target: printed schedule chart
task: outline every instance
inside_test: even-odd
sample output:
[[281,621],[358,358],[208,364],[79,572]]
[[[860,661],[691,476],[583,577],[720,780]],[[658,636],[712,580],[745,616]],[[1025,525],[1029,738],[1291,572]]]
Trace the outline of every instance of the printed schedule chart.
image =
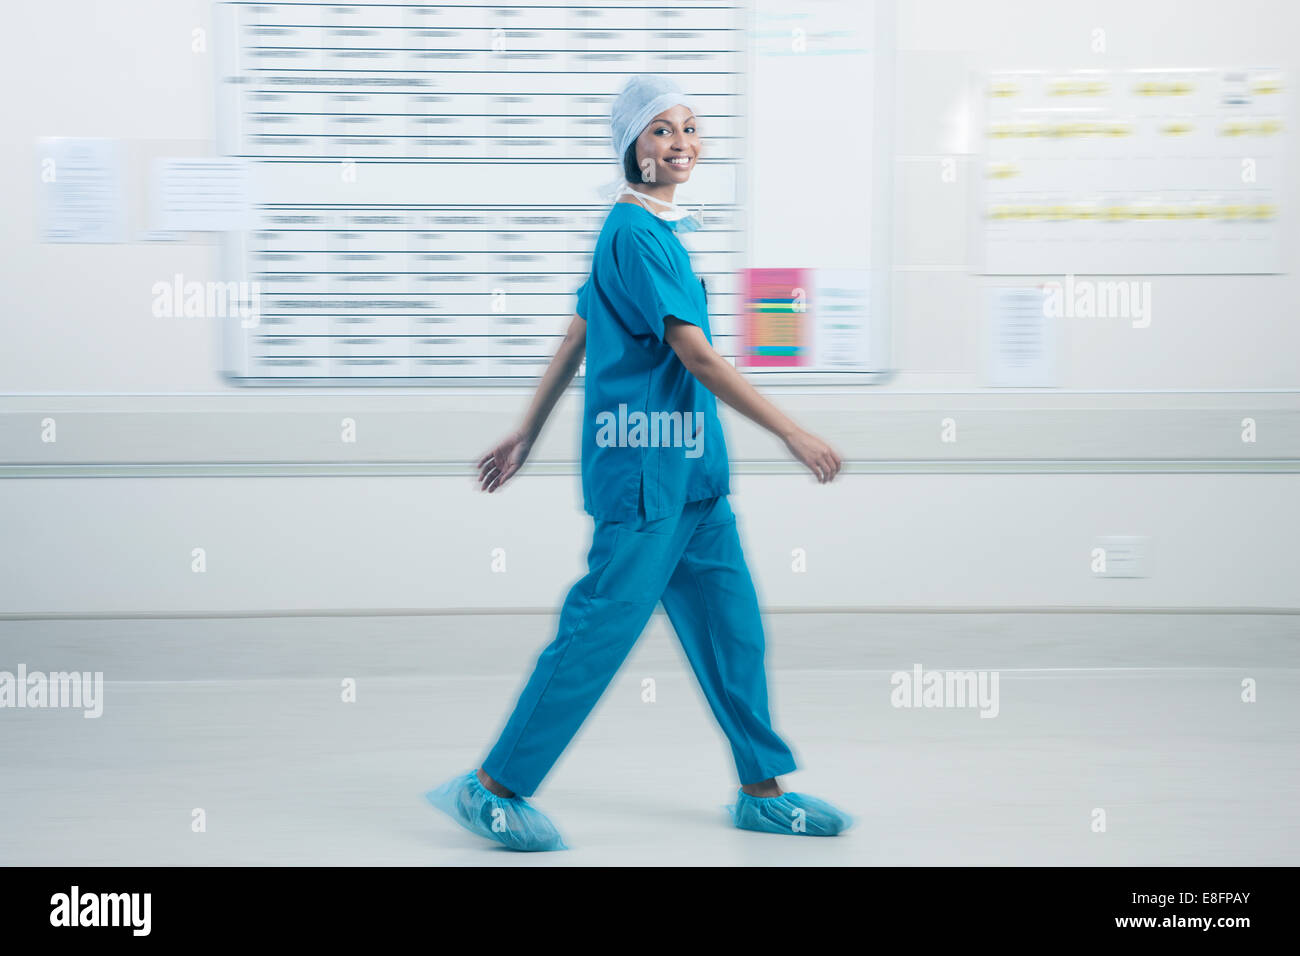
[[1257,274],[1285,272],[1281,221],[1286,179],[1285,78],[1281,69],[1268,67],[1041,71],[991,72],[985,83],[987,118],[983,225],[986,274]]
[[259,283],[257,318],[228,321],[223,337],[225,373],[242,384],[505,382],[534,378],[543,371],[571,319],[609,203],[598,190],[619,175],[608,139],[608,107],[630,73],[670,73],[695,98],[706,148],[699,166],[676,198],[703,211],[707,228],[684,238],[696,272],[706,279],[715,348],[733,360],[740,344],[735,315],[744,240],[734,168],[743,131],[744,9],[720,3],[684,2],[637,5],[607,1],[580,5],[513,3],[505,6],[288,3],[218,4],[218,152],[247,161],[252,225],[226,235],[226,277]]

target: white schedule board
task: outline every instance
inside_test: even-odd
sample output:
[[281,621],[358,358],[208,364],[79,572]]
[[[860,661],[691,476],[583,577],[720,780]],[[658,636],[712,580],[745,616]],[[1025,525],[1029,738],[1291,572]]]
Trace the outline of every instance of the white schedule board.
[[605,0],[576,4],[514,2],[508,6],[296,3],[219,3],[218,125],[222,155],[248,160],[252,225],[229,234],[226,278],[258,283],[258,321],[229,321],[223,334],[225,374],[240,384],[507,382],[534,378],[544,370],[570,320],[608,204],[598,190],[618,173],[608,143],[608,106],[630,73],[671,73],[698,101],[708,152],[680,197],[703,207],[709,229],[691,238],[693,268],[707,280],[715,347],[735,353],[734,287],[743,262],[734,168],[740,135],[745,11],[741,6],[693,0],[633,5]]
[[985,274],[1154,274],[1271,273],[1284,271],[1281,243],[1285,83],[1282,71],[1270,68],[1218,68],[995,72],[984,78],[986,160],[982,209]]
[[892,372],[890,291],[892,287],[892,136],[894,3],[890,0],[827,0],[798,6],[776,0],[753,0],[748,136],[746,158],[747,278],[738,318],[743,334],[739,367],[757,381],[787,384],[872,384],[886,380]]

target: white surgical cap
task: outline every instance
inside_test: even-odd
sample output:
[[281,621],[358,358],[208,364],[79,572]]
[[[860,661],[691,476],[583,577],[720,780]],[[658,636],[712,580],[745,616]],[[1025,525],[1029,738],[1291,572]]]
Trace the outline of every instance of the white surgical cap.
[[676,105],[685,105],[694,112],[696,108],[692,100],[670,77],[653,74],[639,74],[631,77],[612,103],[610,116],[611,142],[619,174],[617,179],[604,187],[604,192],[622,185],[622,158],[631,145],[656,115]]

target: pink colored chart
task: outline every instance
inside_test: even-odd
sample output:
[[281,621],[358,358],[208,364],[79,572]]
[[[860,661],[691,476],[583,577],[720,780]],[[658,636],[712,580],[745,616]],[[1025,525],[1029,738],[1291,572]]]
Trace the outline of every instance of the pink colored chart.
[[737,358],[742,367],[778,367],[803,368],[810,365],[812,312],[808,306],[812,284],[812,270],[797,268],[765,269],[743,269],[745,294],[743,321],[743,350]]

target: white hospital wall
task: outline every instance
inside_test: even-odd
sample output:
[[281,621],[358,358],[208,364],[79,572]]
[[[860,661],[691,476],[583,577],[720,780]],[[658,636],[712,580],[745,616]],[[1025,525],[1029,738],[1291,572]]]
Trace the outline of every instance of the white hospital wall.
[[[546,609],[556,607],[582,568],[591,522],[575,515],[571,478],[534,476],[497,497],[472,493],[467,479],[331,478],[16,480],[8,482],[0,532],[9,543],[0,561],[6,612],[192,613],[201,612],[420,610],[433,608]],[[763,603],[772,608],[1295,608],[1295,551],[1300,529],[1294,476],[1004,476],[872,475],[820,488],[783,476],[741,476],[732,503]],[[1093,534],[1137,532],[1153,537],[1151,578],[1095,578],[1088,568]],[[205,548],[206,573],[191,573],[191,548]],[[807,572],[791,571],[793,548],[805,549]],[[505,549],[505,574],[490,569],[495,548]]]
[[[1121,322],[1070,325],[1062,353],[1062,392],[1002,394],[976,388],[981,277],[970,274],[966,223],[971,164],[962,161],[957,183],[940,187],[938,161],[974,146],[954,117],[973,69],[1012,67],[1275,65],[1300,78],[1300,9],[1290,3],[965,3],[908,1],[900,5],[894,281],[895,382],[835,393],[772,389],[768,395],[856,463],[901,449],[922,458],[903,411],[1000,408],[1049,425],[1062,406],[1103,409],[1082,440],[1145,435],[1142,416],[1158,406],[1281,416],[1275,457],[1295,459],[1296,355],[1300,353],[1300,276],[1155,276],[1156,321],[1140,333]],[[467,477],[310,477],[347,470],[313,466],[281,478],[195,466],[195,477],[152,478],[92,465],[83,476],[0,478],[0,613],[121,613],[290,610],[550,607],[580,570],[591,522],[580,513],[576,475],[527,474],[501,497],[473,494]],[[1295,474],[1000,474],[880,474],[854,464],[829,488],[761,464],[780,455],[777,444],[728,414],[736,457],[735,502],[761,593],[774,607],[1300,607],[1294,576],[1300,482]],[[160,322],[149,314],[151,284],[178,271],[197,277],[216,267],[215,245],[49,245],[36,242],[33,140],[50,135],[119,137],[138,145],[212,140],[211,62],[189,51],[190,30],[209,21],[208,4],[157,0],[123,7],[84,2],[10,9],[2,70],[26,95],[10,99],[1,133],[0,169],[10,184],[0,258],[0,443],[6,463],[40,461],[25,449],[40,419],[52,410],[87,424],[61,448],[62,462],[130,458],[166,416],[201,449],[228,394],[237,397],[249,433],[271,435],[288,398],[332,415],[349,403],[341,390],[245,390],[220,380],[216,333],[204,322]],[[428,461],[465,463],[464,448],[486,448],[515,422],[528,400],[525,390],[392,390],[367,397],[364,407],[384,416],[414,402],[446,413],[428,437]],[[1155,558],[1149,579],[1095,579],[1086,564],[1094,535],[1148,534]],[[573,391],[550,424],[550,458],[564,459],[577,426]],[[1298,179],[1284,197],[1287,248],[1295,251]],[[1071,395],[1075,390],[1186,390],[1177,396]],[[1011,460],[1034,449],[1004,432],[994,452]],[[208,549],[208,573],[189,573],[191,548]],[[507,548],[508,574],[488,570],[493,547]],[[790,572],[791,549],[807,548],[808,573]],[[1107,30],[1108,55],[1090,53],[1092,30]],[[1285,390],[1233,398],[1217,390]],[[1292,89],[1288,126],[1294,132],[1297,98]],[[975,392],[938,398],[912,392]]]

